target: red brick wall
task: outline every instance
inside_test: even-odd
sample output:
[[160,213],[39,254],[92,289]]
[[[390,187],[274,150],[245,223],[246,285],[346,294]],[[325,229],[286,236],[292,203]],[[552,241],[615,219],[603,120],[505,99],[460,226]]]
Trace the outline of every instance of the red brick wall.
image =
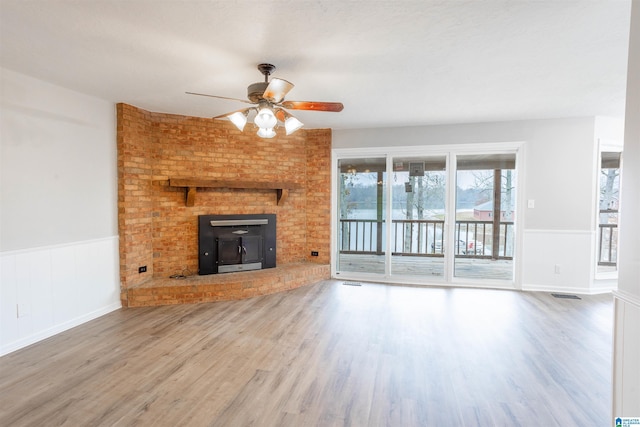
[[[306,185],[306,206],[307,220],[306,253],[308,261],[326,264],[330,264],[330,245],[331,175],[331,134],[325,130],[309,130],[305,133],[307,137],[306,154],[307,162]],[[311,250],[319,253],[319,257],[311,257]]]
[[[119,220],[121,272],[122,287],[126,288],[154,277],[164,277],[187,270],[197,273],[197,216],[203,214],[236,214],[275,213],[277,217],[278,264],[305,261],[329,264],[330,206],[330,164],[331,130],[301,130],[287,137],[278,129],[278,137],[263,140],[250,131],[240,132],[230,123],[226,121],[148,112],[126,104],[119,104],[117,109],[118,129]],[[196,178],[261,182],[278,181],[291,181],[301,185],[302,189],[292,190],[282,206],[277,206],[275,190],[233,189],[198,189],[194,207],[185,207],[185,189],[168,187],[168,178]],[[147,264],[148,273],[139,274],[137,268]],[[320,257],[310,257],[311,250],[320,252]]]
[[[151,150],[153,133],[149,113],[123,104],[117,104],[118,190],[118,209],[120,245],[120,275],[123,286],[130,286],[143,282],[153,274],[152,227],[152,214],[153,210],[152,193],[152,164],[148,158]],[[147,273],[142,275],[138,274],[138,266],[146,265],[148,269]]]

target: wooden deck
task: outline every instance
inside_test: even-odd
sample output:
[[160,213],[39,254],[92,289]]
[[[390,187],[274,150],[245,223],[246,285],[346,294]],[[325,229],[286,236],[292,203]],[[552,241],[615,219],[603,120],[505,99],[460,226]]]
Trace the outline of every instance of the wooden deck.
[[[465,278],[503,280],[511,280],[513,276],[513,260],[497,260],[456,257],[454,277]],[[392,256],[392,275],[404,275],[438,277],[444,276],[444,258],[436,257]],[[347,272],[372,273],[384,274],[385,255],[359,254],[341,254],[339,258],[338,271]]]

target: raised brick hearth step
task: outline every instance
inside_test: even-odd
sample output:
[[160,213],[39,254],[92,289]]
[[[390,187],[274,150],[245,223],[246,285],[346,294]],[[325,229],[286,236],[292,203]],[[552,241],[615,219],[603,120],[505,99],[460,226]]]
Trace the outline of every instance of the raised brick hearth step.
[[201,276],[195,275],[182,279],[160,278],[154,278],[144,283],[125,290],[126,298],[123,304],[129,307],[136,307],[236,300],[274,293],[296,288],[330,278],[330,265],[307,263],[291,263],[268,269],[263,270],[207,275]]

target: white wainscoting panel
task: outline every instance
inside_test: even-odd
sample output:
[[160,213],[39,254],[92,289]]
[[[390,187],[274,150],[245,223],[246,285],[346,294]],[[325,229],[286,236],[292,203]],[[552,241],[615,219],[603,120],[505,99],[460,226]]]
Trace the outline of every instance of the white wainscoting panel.
[[0,253],[0,355],[4,355],[115,310],[121,307],[119,277],[118,236],[55,246]]
[[640,296],[621,291],[614,291],[614,310],[613,365],[613,395],[612,404],[614,417],[637,417],[640,412],[640,366],[637,362],[640,358],[640,318]]
[[593,250],[594,232],[588,231],[562,230],[524,230],[523,237],[522,274],[522,290],[566,292],[589,294],[609,291],[612,289],[603,289],[601,284],[594,286],[595,268],[595,259]]

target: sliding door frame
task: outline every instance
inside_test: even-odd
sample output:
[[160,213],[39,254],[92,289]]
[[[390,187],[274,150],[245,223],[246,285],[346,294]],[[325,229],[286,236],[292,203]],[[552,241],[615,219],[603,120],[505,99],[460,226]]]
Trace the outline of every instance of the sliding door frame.
[[[525,217],[525,204],[523,199],[525,184],[524,158],[525,142],[517,142],[437,145],[332,149],[331,198],[331,277],[338,279],[418,285],[480,287],[488,287],[506,289],[522,289],[521,277],[522,269],[523,226]],[[444,231],[449,242],[454,241],[455,225],[457,155],[487,155],[513,153],[516,157],[516,169],[518,176],[516,190],[516,219],[514,223],[514,235],[516,240],[514,248],[513,280],[469,279],[454,276],[454,255],[452,250],[445,253],[444,267],[445,275],[441,278],[395,275],[390,271],[391,259],[391,235],[392,181],[389,177],[393,169],[393,158],[400,156],[445,156],[447,177],[446,188],[445,220]],[[384,189],[387,193],[385,209],[385,221],[388,225],[385,229],[385,274],[337,271],[339,248],[337,239],[338,221],[339,185],[338,166],[339,160],[365,158],[369,157],[386,158],[387,176]]]

